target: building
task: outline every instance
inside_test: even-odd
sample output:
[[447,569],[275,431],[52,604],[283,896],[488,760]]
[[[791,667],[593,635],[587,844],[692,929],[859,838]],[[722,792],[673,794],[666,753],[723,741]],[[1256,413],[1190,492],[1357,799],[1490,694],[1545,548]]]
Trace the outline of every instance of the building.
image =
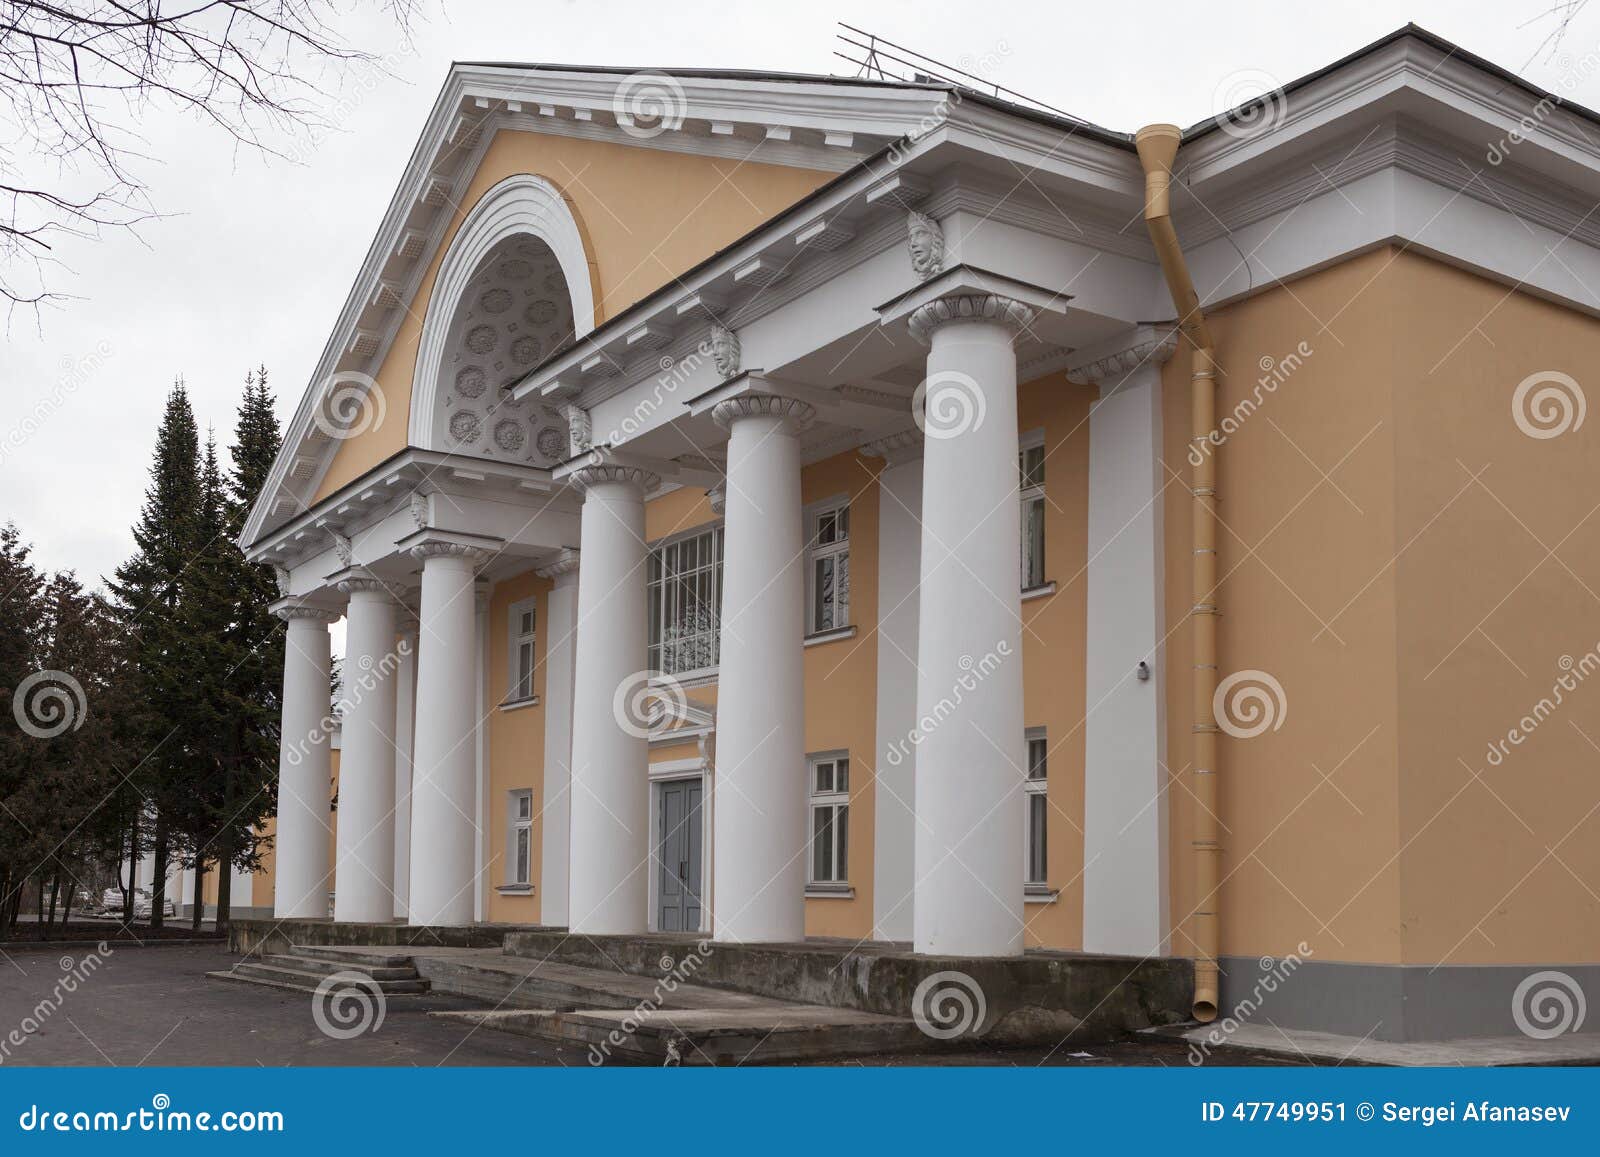
[[[544,923],[592,934],[699,929],[720,940],[889,939],[941,956],[1007,956],[1031,947],[1195,958],[1197,1015],[1225,1017],[1286,959],[1296,970],[1269,998],[1277,1022],[1392,1039],[1514,1032],[1511,999],[1535,969],[1600,984],[1600,691],[1582,682],[1600,664],[1595,424],[1582,421],[1600,329],[1597,118],[1413,27],[1215,121],[1125,135],[954,86],[751,73],[461,64],[452,68],[293,421],[243,544],[279,569],[288,634],[280,807],[270,888],[276,916],[359,921]],[[333,851],[326,693],[331,622],[347,620],[341,776]]]

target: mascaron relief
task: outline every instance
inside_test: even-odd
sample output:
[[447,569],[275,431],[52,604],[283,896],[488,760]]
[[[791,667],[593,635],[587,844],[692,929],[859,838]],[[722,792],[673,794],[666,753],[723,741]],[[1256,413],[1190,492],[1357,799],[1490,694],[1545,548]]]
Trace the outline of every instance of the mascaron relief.
[[920,280],[926,281],[943,270],[945,250],[945,242],[942,228],[936,220],[912,209],[907,216],[907,240],[913,270]]
[[739,373],[741,361],[741,348],[737,333],[720,324],[712,324],[709,342],[712,358],[719,377],[723,380],[730,379]]

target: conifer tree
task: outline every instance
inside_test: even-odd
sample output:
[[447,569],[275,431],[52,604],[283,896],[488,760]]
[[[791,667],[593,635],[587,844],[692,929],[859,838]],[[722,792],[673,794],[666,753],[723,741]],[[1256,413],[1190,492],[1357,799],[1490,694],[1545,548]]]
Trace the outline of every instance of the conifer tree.
[[109,582],[121,627],[130,645],[138,711],[128,727],[136,744],[137,768],[131,778],[154,809],[152,927],[162,926],[165,901],[165,884],[173,836],[167,819],[185,803],[185,786],[193,780],[194,752],[185,747],[193,732],[184,726],[193,705],[187,665],[194,652],[180,610],[185,572],[200,548],[201,484],[197,427],[185,386],[179,378],[169,392],[156,443],[144,504],[133,532],[135,551]]

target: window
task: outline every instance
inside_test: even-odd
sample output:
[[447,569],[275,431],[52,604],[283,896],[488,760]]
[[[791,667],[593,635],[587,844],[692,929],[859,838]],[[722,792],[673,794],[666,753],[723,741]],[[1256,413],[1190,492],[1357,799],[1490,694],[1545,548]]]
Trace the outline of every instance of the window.
[[704,671],[718,666],[720,610],[723,558],[723,529],[719,527],[658,546],[651,552],[648,571],[649,668],[667,674]]
[[1024,591],[1045,585],[1045,452],[1042,431],[1023,437],[1019,456],[1022,554],[1021,561],[1021,584]]
[[511,885],[528,885],[531,881],[531,848],[532,806],[531,789],[520,789],[508,792],[508,834],[507,883]]
[[531,598],[511,604],[508,615],[509,635],[509,675],[507,701],[512,702],[533,698],[535,654],[536,599]]
[[1026,744],[1027,772],[1024,788],[1026,824],[1025,884],[1042,889],[1047,883],[1047,760],[1048,746],[1044,731],[1031,730],[1027,733]]
[[808,514],[808,565],[807,578],[809,609],[807,622],[809,633],[820,633],[849,626],[849,506],[846,500],[837,500]]
[[848,884],[849,757],[843,753],[812,757],[808,761],[808,774],[810,778],[810,828],[812,845],[808,880],[812,885],[843,886]]

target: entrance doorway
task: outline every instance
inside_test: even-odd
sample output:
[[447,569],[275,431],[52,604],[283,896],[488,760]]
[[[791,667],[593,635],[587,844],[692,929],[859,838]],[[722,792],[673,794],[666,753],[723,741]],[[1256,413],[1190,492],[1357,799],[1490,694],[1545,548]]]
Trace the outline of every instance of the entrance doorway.
[[664,932],[694,932],[700,930],[701,910],[703,833],[702,780],[696,778],[661,782],[657,784],[658,882],[657,930]]

